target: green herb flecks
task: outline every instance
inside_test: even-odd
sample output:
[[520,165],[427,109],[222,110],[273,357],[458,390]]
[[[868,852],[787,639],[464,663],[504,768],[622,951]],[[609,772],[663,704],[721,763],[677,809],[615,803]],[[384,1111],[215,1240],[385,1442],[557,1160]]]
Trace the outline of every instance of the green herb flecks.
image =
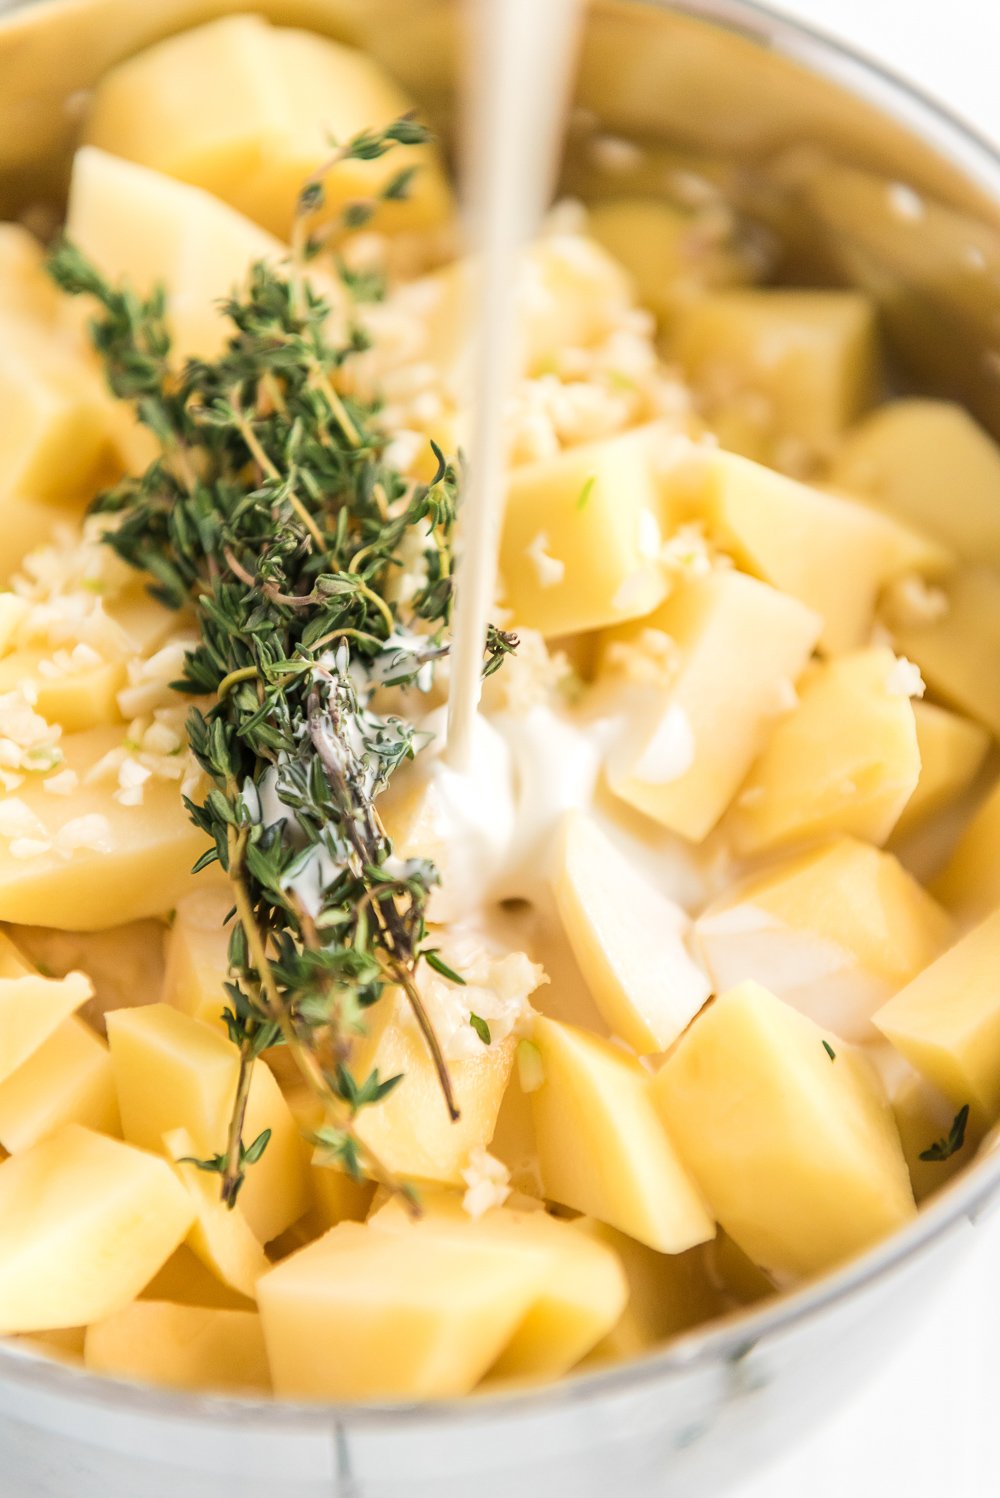
[[966,1103],[955,1116],[947,1136],[938,1139],[927,1150],[920,1152],[919,1159],[929,1162],[941,1162],[948,1159],[959,1151],[964,1145],[970,1110],[970,1106]]
[[832,1063],[836,1058],[836,1053],[833,1047],[824,1039],[822,1043],[823,1048]]
[[[321,1142],[331,1163],[400,1186],[356,1135],[356,1116],[399,1080],[355,1076],[350,1063],[366,1011],[390,987],[406,994],[434,1061],[449,1111],[457,1117],[448,1071],[415,982],[426,944],[425,910],[437,873],[430,862],[395,858],[375,804],[396,769],[420,750],[422,735],[378,700],[388,686],[426,687],[448,645],[458,473],[437,449],[437,471],[428,485],[406,478],[384,457],[391,434],[380,429],[377,409],[340,392],[340,372],[366,344],[347,286],[335,309],[310,281],[305,263],[323,247],[305,218],[323,207],[327,165],[305,188],[290,262],[282,268],[260,264],[223,308],[234,329],[223,352],[214,360],[171,361],[164,290],[142,299],[127,286],[114,287],[69,243],[53,252],[50,272],[67,293],[94,297],[100,312],[90,328],[111,388],[158,438],[162,453],[141,477],[124,479],[94,506],[113,519],[106,539],[122,559],[149,577],[151,592],[169,606],[193,610],[199,634],[176,689],[207,701],[188,716],[189,745],[208,782],[207,793],[186,805],[210,845],[195,869],[220,864],[233,890],[225,1023],[240,1058],[237,1094],[225,1150],[202,1166],[220,1173],[224,1200],[235,1203],[244,1175],[267,1141],[243,1147],[242,1136],[254,1060],[283,1042],[328,1111]],[[381,133],[369,132],[339,150],[335,159],[369,159],[427,136],[412,120],[402,120]],[[492,629],[483,668],[492,671],[517,641]],[[410,179],[401,172],[381,195],[402,196]],[[414,579],[413,533],[423,538]],[[405,565],[412,586],[394,588]]]
[[483,1044],[487,1046],[491,1045],[491,1032],[487,1021],[474,1012],[470,1012],[470,1024],[473,1029]]

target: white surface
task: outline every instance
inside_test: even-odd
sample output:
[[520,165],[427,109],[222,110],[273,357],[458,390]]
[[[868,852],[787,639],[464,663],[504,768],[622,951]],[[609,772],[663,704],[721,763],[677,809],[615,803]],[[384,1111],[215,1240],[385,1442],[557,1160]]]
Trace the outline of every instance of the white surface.
[[[979,1228],[973,1254],[913,1338],[892,1355],[875,1381],[794,1449],[736,1491],[732,1498],[995,1498],[1000,1489],[1000,1423],[1000,1216]],[[840,37],[909,78],[996,140],[1000,140],[1000,99],[995,62],[1000,51],[1000,4],[995,0],[786,0],[775,7]]]

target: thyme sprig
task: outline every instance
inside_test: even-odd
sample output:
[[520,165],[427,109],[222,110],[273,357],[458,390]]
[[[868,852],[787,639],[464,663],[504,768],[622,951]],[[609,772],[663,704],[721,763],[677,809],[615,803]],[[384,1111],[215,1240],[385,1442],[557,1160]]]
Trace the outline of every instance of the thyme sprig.
[[[50,271],[65,292],[93,297],[99,308],[90,331],[114,395],[130,401],[162,453],[140,477],[127,477],[95,501],[95,509],[115,518],[106,539],[120,557],[147,576],[152,593],[170,607],[193,610],[198,635],[176,689],[207,701],[188,715],[188,737],[209,789],[186,807],[210,844],[195,870],[219,864],[233,888],[225,1024],[240,1059],[236,1099],[224,1151],[201,1165],[221,1175],[223,1197],[231,1206],[267,1139],[244,1145],[243,1131],[254,1063],[269,1048],[284,1043],[328,1111],[317,1139],[331,1164],[399,1186],[355,1131],[358,1113],[385,1096],[400,1078],[353,1075],[352,1058],[366,1012],[391,987],[405,993],[429,1048],[451,1116],[458,1117],[448,1071],[419,992],[416,972],[427,951],[426,906],[438,873],[429,861],[397,859],[377,813],[377,798],[395,772],[423,743],[412,724],[379,707],[387,686],[427,686],[448,645],[458,473],[435,446],[437,469],[429,484],[410,480],[389,463],[377,409],[338,391],[339,372],[368,342],[352,312],[350,276],[326,296],[305,267],[322,246],[304,225],[323,205],[325,171],[347,155],[366,160],[427,136],[409,119],[354,139],[304,189],[288,266],[254,265],[246,286],[223,305],[233,331],[219,356],[177,364],[171,357],[164,290],[142,298],[126,285],[114,287],[69,243],[52,253]],[[492,672],[517,641],[491,628],[483,668]],[[381,195],[401,197],[409,184],[409,172],[395,175]],[[363,206],[348,204],[348,228],[371,216]],[[414,580],[413,534],[422,537]],[[406,566],[412,586],[393,587]]]

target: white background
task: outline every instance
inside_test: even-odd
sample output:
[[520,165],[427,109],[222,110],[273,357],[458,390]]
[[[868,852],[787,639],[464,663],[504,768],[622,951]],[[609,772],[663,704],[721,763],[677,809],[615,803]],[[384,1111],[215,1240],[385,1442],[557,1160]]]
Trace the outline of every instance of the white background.
[[[996,1498],[1000,1491],[1000,1219],[977,1229],[975,1254],[904,1345],[893,1351],[875,1382],[761,1474],[739,1488],[732,1498]],[[1000,0],[786,0],[780,8],[846,40],[910,78],[1000,142]]]

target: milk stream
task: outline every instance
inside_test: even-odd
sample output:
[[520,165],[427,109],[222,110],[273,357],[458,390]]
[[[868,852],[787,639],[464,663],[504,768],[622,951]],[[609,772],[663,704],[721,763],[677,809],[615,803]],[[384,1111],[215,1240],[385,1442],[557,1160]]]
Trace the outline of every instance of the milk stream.
[[470,65],[466,70],[464,176],[473,243],[480,265],[476,307],[470,467],[462,508],[445,756],[453,771],[468,774],[472,757],[475,720],[480,698],[482,659],[487,626],[495,600],[498,544],[505,489],[504,412],[519,354],[514,301],[519,251],[536,230],[545,205],[556,160],[578,33],[582,0],[467,0]]

